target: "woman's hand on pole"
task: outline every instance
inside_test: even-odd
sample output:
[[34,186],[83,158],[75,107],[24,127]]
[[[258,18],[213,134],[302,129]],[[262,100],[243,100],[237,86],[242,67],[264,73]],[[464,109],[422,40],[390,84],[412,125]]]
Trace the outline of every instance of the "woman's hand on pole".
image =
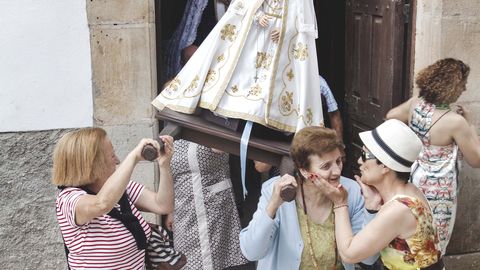
[[282,188],[288,185],[293,185],[296,189],[297,185],[296,179],[292,176],[288,174],[286,174],[282,176],[280,180],[279,180],[274,184],[273,191],[272,195],[266,210],[268,215],[273,219],[275,216],[277,210],[284,201],[282,199],[280,195]]
[[164,144],[163,150],[161,152],[160,150],[158,142],[156,142],[156,145],[154,145],[157,149],[159,156],[157,159],[160,167],[170,167],[170,163],[174,152],[173,141],[173,137],[172,137],[168,135],[162,135],[164,136],[159,136],[159,138]]

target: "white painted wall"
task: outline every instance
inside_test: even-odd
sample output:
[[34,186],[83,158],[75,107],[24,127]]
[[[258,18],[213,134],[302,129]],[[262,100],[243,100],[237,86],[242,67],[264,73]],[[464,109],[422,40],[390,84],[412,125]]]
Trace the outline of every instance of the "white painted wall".
[[44,0],[40,1],[26,0],[0,0],[0,132],[44,130],[93,126],[93,118],[92,80],[90,46],[85,0]]

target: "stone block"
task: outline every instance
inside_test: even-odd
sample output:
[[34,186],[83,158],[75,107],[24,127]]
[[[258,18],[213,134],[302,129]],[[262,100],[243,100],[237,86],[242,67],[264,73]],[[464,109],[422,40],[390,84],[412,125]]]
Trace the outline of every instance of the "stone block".
[[152,23],[155,21],[154,12],[154,0],[137,0],[133,1],[129,0],[87,0],[87,13],[89,24],[121,24],[144,23]]
[[426,14],[418,15],[417,17],[415,33],[415,61],[414,74],[416,74],[422,69],[433,63],[441,57],[441,18]]
[[442,22],[442,55],[445,57],[454,57],[462,60],[470,66],[470,74],[467,86],[467,91],[462,95],[461,100],[472,102],[476,102],[480,101],[480,94],[477,90],[480,86],[480,19],[474,20],[462,20],[444,19]]
[[424,0],[422,1],[416,1],[417,5],[417,9],[422,15],[437,16],[441,16],[443,8],[443,4],[442,1],[434,0]]
[[[128,125],[110,125],[100,126],[106,130],[108,135],[112,142],[115,151],[120,160],[123,160],[132,149],[139,143],[142,138],[154,138],[158,133],[158,126],[157,121],[152,121],[149,123],[146,122]],[[147,165],[152,163],[144,161]]]
[[466,17],[478,17],[480,14],[480,1],[464,0],[457,0],[453,1],[449,0],[445,0],[436,2],[443,2],[442,4],[443,16],[461,17],[465,18]]
[[465,270],[480,269],[480,253],[477,252],[475,253],[459,255],[445,256],[444,260],[445,264],[445,269]]
[[155,56],[151,38],[154,30],[150,27],[119,27],[109,28],[97,27],[91,29],[92,63],[92,68],[94,99],[94,114],[97,125],[114,125],[131,124],[144,119],[152,119],[154,110],[150,103],[157,94],[156,85]]
[[471,70],[467,86],[467,91],[462,95],[461,100],[472,102],[476,102],[480,101],[480,93],[476,89],[480,88],[480,19],[472,20],[468,19],[462,20],[461,18],[457,19],[447,18],[442,21],[442,53],[443,57],[452,57],[460,59],[466,62],[470,66]]
[[462,162],[460,171],[458,205],[456,220],[454,230],[447,250],[447,254],[462,254],[474,252],[480,252],[480,236],[478,233],[480,230],[480,218],[478,208],[475,206],[480,205],[480,186],[478,186],[478,169],[473,169],[464,162]]

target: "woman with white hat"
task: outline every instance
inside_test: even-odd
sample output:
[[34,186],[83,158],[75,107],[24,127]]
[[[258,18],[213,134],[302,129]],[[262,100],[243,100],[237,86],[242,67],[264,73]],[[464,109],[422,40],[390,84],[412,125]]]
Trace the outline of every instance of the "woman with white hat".
[[335,233],[338,251],[344,261],[348,263],[355,263],[380,251],[383,263],[390,270],[399,269],[403,270],[414,269],[444,269],[437,235],[429,205],[423,193],[415,186],[408,182],[411,167],[422,147],[421,141],[410,128],[400,121],[396,120],[388,120],[373,130],[360,133],[360,137],[364,145],[362,155],[358,160],[362,177],[355,176],[360,184],[366,201],[378,203],[376,209],[367,209],[371,211],[378,211],[376,217],[354,236],[348,216],[347,191],[340,184],[336,189],[331,187],[327,182],[319,177],[311,180],[318,186],[328,191],[329,196],[334,203],[335,223]]

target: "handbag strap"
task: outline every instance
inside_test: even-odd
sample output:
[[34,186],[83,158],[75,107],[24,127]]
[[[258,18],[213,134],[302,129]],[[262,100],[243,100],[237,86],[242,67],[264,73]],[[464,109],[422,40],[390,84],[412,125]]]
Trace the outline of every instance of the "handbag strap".
[[[146,249],[147,245],[147,238],[138,218],[134,215],[133,215],[129,200],[126,191],[125,191],[120,199],[118,203],[120,206],[120,211],[115,207],[107,214],[111,217],[120,221],[132,235],[134,237],[138,249],[142,250]],[[97,195],[87,188],[81,187],[86,192],[91,195]]]
[[62,239],[64,244],[64,248],[66,256],[67,268],[69,270],[71,269],[69,266],[68,260],[69,250],[66,245],[63,237],[62,235]]
[[[107,215],[120,221],[130,232],[133,236],[136,242],[138,250],[146,249],[147,245],[147,239],[144,231],[138,219],[132,212],[126,191],[124,193],[119,201],[121,212],[114,207]],[[62,235],[66,257],[67,263],[67,267],[69,270],[71,269],[68,263],[69,250]],[[97,194],[85,187],[81,186],[80,188],[88,194],[93,195]],[[58,186],[57,188],[61,190],[68,188],[65,186]]]
[[444,116],[449,112],[452,110],[448,110],[444,113],[431,125],[430,126],[422,135],[420,139],[423,139],[428,133],[431,128]]

